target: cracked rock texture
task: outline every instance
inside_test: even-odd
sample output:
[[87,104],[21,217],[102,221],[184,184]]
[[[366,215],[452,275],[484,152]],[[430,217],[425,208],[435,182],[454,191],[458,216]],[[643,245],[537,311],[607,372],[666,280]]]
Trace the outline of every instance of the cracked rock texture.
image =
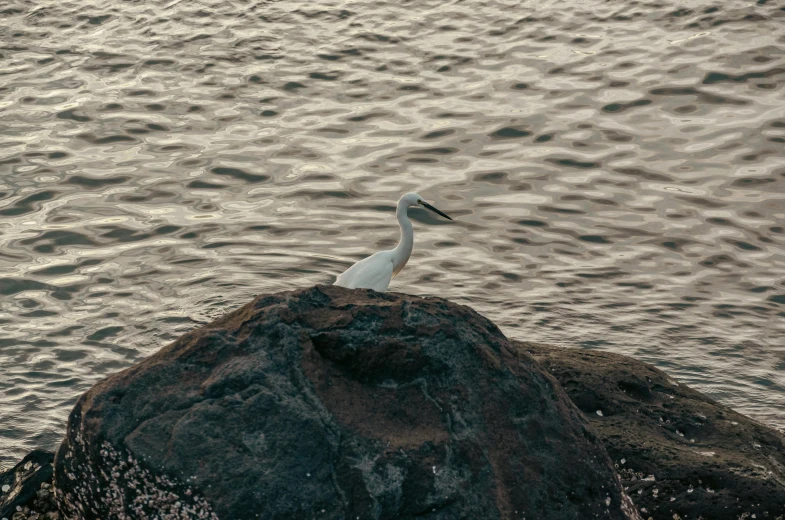
[[665,520],[681,519],[742,520],[762,519],[785,520],[785,436],[712,400],[705,395],[675,381],[653,366],[621,355],[603,352],[560,348],[544,345],[515,342],[521,350],[531,354],[557,378],[572,400],[583,412],[619,469],[624,485],[644,519]]
[[334,519],[462,518],[637,519],[605,450],[559,385],[524,351],[512,345],[493,324],[470,309],[444,300],[318,285],[309,289],[263,296],[212,323],[187,334],[143,362],[102,381],[80,398],[70,417],[67,434],[55,460],[55,480],[63,518],[95,519],[214,518],[237,520],[307,518]]

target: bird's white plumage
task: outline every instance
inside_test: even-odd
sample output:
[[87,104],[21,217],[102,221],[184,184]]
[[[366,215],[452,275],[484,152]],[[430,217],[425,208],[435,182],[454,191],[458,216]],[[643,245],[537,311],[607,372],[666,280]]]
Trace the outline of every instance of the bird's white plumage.
[[396,249],[378,252],[356,263],[350,267],[338,277],[334,285],[354,289],[358,288],[371,289],[381,292],[386,291],[392,278],[404,267],[410,257],[413,246],[413,229],[407,214],[408,207],[421,205],[446,217],[451,218],[425,202],[417,193],[406,193],[398,202],[396,214],[401,230],[401,237]]
[[394,264],[391,251],[381,251],[354,264],[337,278],[335,285],[353,289],[358,288],[363,288],[372,289],[381,292],[386,291],[393,276]]

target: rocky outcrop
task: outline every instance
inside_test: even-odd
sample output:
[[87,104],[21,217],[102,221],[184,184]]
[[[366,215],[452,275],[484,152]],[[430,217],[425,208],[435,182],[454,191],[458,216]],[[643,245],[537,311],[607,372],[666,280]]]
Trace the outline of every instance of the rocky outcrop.
[[319,286],[309,289],[262,297],[202,328],[189,333],[145,361],[99,383],[80,398],[69,419],[66,437],[56,456],[55,477],[63,517],[83,519],[216,518],[237,520],[306,518],[337,519],[449,518],[618,519],[637,517],[602,446],[558,384],[527,353],[511,344],[493,324],[468,308],[439,299]]
[[750,419],[673,380],[661,371],[645,363],[623,356],[604,352],[569,349],[526,343],[517,343],[520,350],[531,354],[557,378],[572,400],[581,410],[601,439],[620,472],[625,488],[638,507],[642,517],[657,520],[692,519],[732,520],[743,519],[785,519],[785,436]]
[[[143,364],[108,379],[82,397],[74,412],[57,462],[61,516],[53,508],[51,452],[34,451],[13,468],[0,472],[0,518],[19,520],[71,518],[269,518],[413,518],[504,518],[527,513],[520,503],[534,504],[526,518],[620,518],[614,499],[625,500],[591,432],[603,443],[644,519],[785,519],[785,440],[782,435],[678,383],[649,365],[620,355],[506,341],[491,324],[469,310],[440,300],[324,287],[263,298],[174,343]],[[559,384],[538,369],[530,355],[556,377],[584,417],[566,402]],[[597,495],[611,499],[608,511],[595,507]],[[560,470],[575,467],[579,476]],[[577,442],[574,453],[566,445]]]
[[0,473],[0,519],[14,520],[19,517],[26,518],[26,511],[37,500],[51,504],[53,499],[49,488],[53,473],[53,453],[42,450],[34,450],[22,459],[16,466]]

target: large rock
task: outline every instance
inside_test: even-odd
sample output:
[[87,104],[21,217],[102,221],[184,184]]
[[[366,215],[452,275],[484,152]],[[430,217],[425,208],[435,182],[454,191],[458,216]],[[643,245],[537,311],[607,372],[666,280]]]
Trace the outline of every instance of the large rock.
[[77,519],[220,518],[225,520],[319,518],[542,519],[637,518],[604,450],[558,384],[526,354],[512,346],[494,325],[468,308],[439,299],[319,286],[310,289],[261,297],[205,327],[187,334],[143,362],[103,381],[80,398],[69,419],[67,435],[56,456],[55,478],[63,516]]
[[715,520],[760,519],[785,520],[785,436],[748,418],[673,380],[661,371],[645,363],[620,355],[602,352],[559,348],[528,343],[517,343],[520,349],[533,355],[558,379],[574,403],[582,410],[620,470],[624,485],[645,519],[665,520],[701,518]]

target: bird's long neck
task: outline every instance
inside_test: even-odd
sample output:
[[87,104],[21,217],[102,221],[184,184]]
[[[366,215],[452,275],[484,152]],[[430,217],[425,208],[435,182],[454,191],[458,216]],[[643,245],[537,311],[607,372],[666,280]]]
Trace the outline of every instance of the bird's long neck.
[[397,208],[396,215],[401,231],[401,237],[399,242],[393,251],[393,261],[394,265],[393,276],[397,274],[406,264],[411,254],[413,247],[413,230],[412,225],[408,217],[407,212],[408,207],[400,203]]

